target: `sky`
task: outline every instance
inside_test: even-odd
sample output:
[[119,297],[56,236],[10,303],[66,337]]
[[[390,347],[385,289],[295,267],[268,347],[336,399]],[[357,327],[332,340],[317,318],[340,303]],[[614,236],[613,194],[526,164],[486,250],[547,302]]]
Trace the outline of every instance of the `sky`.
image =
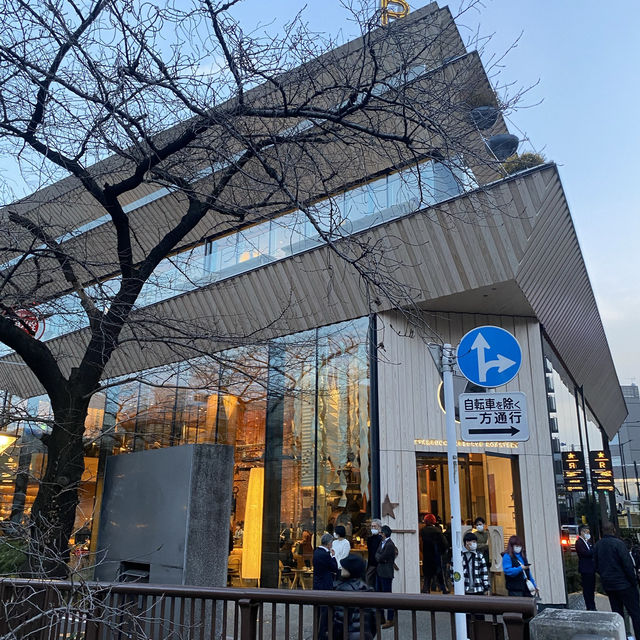
[[637,193],[638,168],[637,155],[640,145],[639,106],[640,102],[638,30],[640,22],[640,3],[624,0],[613,3],[538,0],[531,2],[512,0],[486,0],[482,15],[468,13],[459,21],[481,26],[482,33],[494,34],[490,46],[495,52],[503,51],[518,38],[517,46],[503,60],[502,82],[510,81],[526,87],[539,82],[525,97],[524,104],[538,105],[520,110],[512,116],[509,125],[512,132],[521,136],[516,127],[526,133],[530,146],[558,164],[563,184],[621,384],[640,383],[640,349],[638,277],[640,273],[640,208]]
[[[502,56],[496,83],[513,89],[531,87],[522,100],[523,107],[508,117],[510,130],[524,139],[519,151],[536,150],[557,163],[621,384],[640,383],[640,334],[635,325],[640,313],[637,279],[640,265],[640,211],[635,193],[638,183],[637,156],[640,145],[638,118],[640,102],[638,28],[640,21],[640,3],[635,0],[618,0],[614,3],[570,0],[483,0],[481,5],[469,9],[470,0],[454,0],[448,5],[456,16],[462,7],[468,9],[457,21],[466,42],[479,33],[492,39],[480,41],[485,46],[482,54],[486,67]],[[269,0],[247,0],[236,8],[236,15],[248,30],[261,21],[271,33],[302,9],[312,29],[349,39],[355,33],[339,0]],[[408,0],[412,10],[425,5],[426,0]]]

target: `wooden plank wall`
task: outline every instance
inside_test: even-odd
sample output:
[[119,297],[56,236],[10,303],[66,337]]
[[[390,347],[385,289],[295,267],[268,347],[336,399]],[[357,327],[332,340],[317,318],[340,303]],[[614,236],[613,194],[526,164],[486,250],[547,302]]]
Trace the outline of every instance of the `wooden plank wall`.
[[[394,591],[420,592],[416,459],[416,451],[446,451],[445,447],[426,447],[416,444],[416,439],[445,440],[445,421],[436,396],[440,378],[424,340],[408,327],[404,317],[396,313],[384,313],[379,315],[379,373],[381,488],[382,500],[387,493],[391,501],[399,503],[395,511],[395,519],[387,517],[382,520],[392,528],[413,531],[393,535],[400,551],[397,564],[400,568],[394,581]],[[488,324],[500,326],[512,332],[519,340],[523,353],[523,364],[517,377],[502,390],[521,390],[527,395],[531,439],[508,452],[519,456],[524,532],[527,549],[544,603],[562,604],[566,602],[553,467],[539,323],[533,318],[445,313],[426,315],[431,328],[445,340],[456,346],[465,333],[475,327]],[[464,451],[483,453],[484,449],[470,447]],[[493,452],[506,450],[486,449]]]

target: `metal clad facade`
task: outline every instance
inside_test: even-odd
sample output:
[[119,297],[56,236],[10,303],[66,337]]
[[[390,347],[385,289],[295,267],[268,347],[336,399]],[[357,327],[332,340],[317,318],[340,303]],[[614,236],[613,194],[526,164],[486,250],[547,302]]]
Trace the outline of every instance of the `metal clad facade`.
[[[478,311],[476,291],[484,288],[498,296],[502,287],[513,297],[502,300],[501,312],[519,315],[529,304],[577,382],[583,385],[593,411],[611,436],[622,421],[626,411],[594,297],[555,166],[543,166],[470,195],[464,196],[363,232],[384,248],[384,259],[395,268],[394,275],[403,287],[393,292],[395,299],[385,299],[384,292],[375,292],[373,311],[390,310],[400,299],[428,309],[430,305],[440,309],[439,299],[455,300],[456,311]],[[268,337],[290,333],[366,315],[370,312],[364,285],[355,269],[345,263],[325,245],[160,303],[153,307],[159,318],[187,321],[196,318],[207,327],[202,336],[224,348],[240,336]],[[124,345],[107,370],[110,377],[178,358],[177,354],[157,343],[141,352],[134,343]],[[12,389],[26,396],[43,392],[26,367],[0,366]],[[62,365],[69,369],[81,356],[76,334],[54,340],[60,353],[69,354]]]

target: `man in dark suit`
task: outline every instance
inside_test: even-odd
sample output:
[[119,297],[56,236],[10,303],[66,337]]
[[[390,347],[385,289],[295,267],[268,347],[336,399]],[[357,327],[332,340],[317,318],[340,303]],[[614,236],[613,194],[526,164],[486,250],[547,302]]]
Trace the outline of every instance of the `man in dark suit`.
[[382,539],[380,532],[383,523],[378,519],[373,519],[371,522],[371,535],[367,538],[368,560],[366,574],[366,585],[375,590],[377,570],[377,563],[375,559],[375,554],[379,546]]
[[575,545],[575,550],[579,559],[578,570],[581,576],[581,580],[584,599],[587,611],[596,611],[595,598],[595,569],[593,556],[594,554],[594,549],[593,545],[590,541],[591,536],[589,526],[583,525],[579,527],[579,536],[576,540]]
[[[314,550],[313,555],[313,590],[333,590],[334,580],[338,573],[338,566],[331,549],[333,538],[332,534],[326,533],[321,537],[321,545]],[[318,640],[325,640],[328,635],[328,610],[326,606],[318,607]]]
[[[381,529],[382,540],[376,552],[377,570],[376,591],[381,592],[392,592],[392,582],[394,577],[395,563],[395,559],[397,555],[397,550],[391,538],[392,531],[389,526],[384,525]],[[394,624],[394,609],[387,609],[387,620],[382,624],[382,628],[391,628]]]

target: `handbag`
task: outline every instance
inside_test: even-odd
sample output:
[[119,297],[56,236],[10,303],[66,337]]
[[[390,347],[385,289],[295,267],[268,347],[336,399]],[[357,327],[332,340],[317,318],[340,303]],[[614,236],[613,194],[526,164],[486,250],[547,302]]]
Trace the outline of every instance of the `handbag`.
[[521,568],[522,568],[525,579],[525,583],[527,588],[532,596],[536,596],[537,589],[533,582],[527,577],[526,568],[520,563]]
[[532,596],[534,596],[535,595],[537,590],[535,586],[531,580],[527,578],[526,577],[525,582],[525,583],[528,589]]

